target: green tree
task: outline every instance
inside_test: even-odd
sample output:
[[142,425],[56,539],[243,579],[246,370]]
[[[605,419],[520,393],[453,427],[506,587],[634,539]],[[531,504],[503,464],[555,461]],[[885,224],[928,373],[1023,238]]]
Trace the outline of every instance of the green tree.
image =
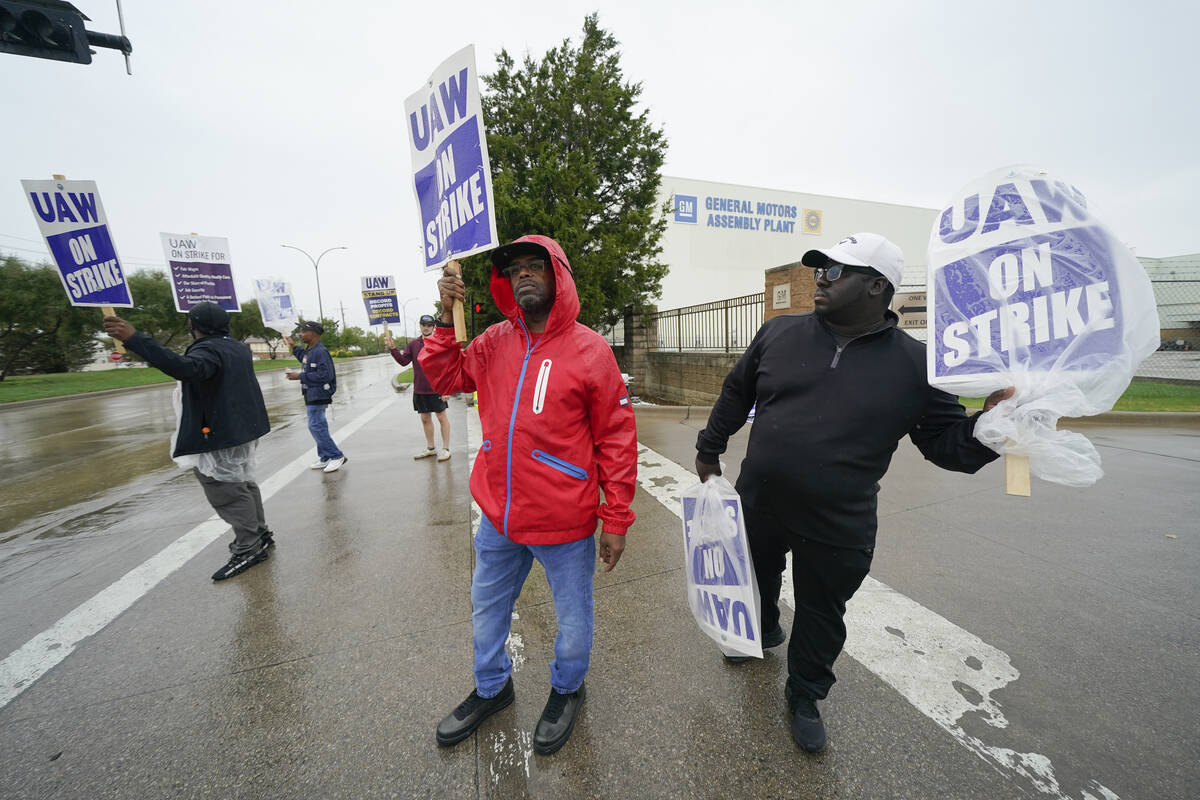
[[56,268],[45,265],[32,266],[14,257],[5,257],[0,264],[0,284],[5,288],[0,294],[0,382],[11,373],[64,372],[80,368],[91,360],[98,346],[99,315],[95,309],[70,306]]
[[269,351],[271,359],[277,358],[277,353],[282,347],[281,333],[275,329],[264,326],[257,300],[253,299],[241,304],[241,311],[230,313],[230,336],[245,343],[249,338],[256,337],[264,340]]
[[[624,80],[617,40],[599,26],[597,14],[585,17],[581,42],[576,48],[568,38],[538,61],[528,54],[519,66],[505,49],[497,55],[497,72],[483,78],[486,89],[483,96],[498,232],[504,242],[532,232],[551,236],[562,245],[571,264],[581,303],[580,321],[595,328],[616,322],[627,305],[642,306],[659,295],[667,267],[659,261],[666,220],[657,200],[667,143],[662,130],[651,125],[646,109],[637,109],[642,84]],[[503,318],[489,295],[487,255],[467,259],[464,271],[469,295],[485,304],[483,318],[476,318],[476,332]]]

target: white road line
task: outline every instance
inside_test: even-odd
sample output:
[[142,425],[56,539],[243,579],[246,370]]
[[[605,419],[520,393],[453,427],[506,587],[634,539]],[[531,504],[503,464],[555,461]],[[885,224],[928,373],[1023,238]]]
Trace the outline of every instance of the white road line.
[[[992,693],[1016,681],[1020,675],[1009,656],[949,621],[869,576],[847,607],[846,620],[848,635],[845,651],[988,764],[1046,796],[1063,800],[1119,800],[1117,795],[1094,779],[1074,795],[1059,785],[1051,761],[1044,755],[991,745],[963,730],[967,716],[1003,730],[1009,725]],[[639,445],[639,481],[643,489],[682,519],[679,497],[683,489],[697,482],[697,475],[649,448]],[[789,557],[780,600],[794,610]]]
[[[195,527],[134,569],[67,614],[50,628],[32,639],[0,662],[0,708],[4,707],[48,671],[69,656],[81,641],[101,630],[153,588],[231,528],[215,515]],[[306,471],[316,455],[315,447],[306,451],[259,485],[264,502],[298,476]],[[336,440],[346,440],[396,401],[394,397],[389,397],[333,433]]]

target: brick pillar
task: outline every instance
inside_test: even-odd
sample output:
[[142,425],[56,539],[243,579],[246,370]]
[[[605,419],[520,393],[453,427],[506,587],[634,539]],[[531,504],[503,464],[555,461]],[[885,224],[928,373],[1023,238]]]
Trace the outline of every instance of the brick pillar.
[[[814,305],[812,297],[815,287],[813,269],[798,262],[765,270],[764,321],[785,314],[807,313],[813,311]],[[786,306],[776,308],[776,288],[786,287]]]
[[652,344],[656,341],[657,335],[656,327],[648,313],[644,315],[629,306],[626,310],[624,323],[625,327],[625,351],[626,371],[634,377],[630,384],[632,393],[636,395],[643,395],[649,382],[650,374],[649,352]]

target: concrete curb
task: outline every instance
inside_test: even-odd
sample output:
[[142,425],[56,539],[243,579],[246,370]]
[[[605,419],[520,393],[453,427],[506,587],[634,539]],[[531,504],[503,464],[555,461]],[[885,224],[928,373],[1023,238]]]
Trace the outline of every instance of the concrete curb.
[[[1070,429],[1075,427],[1110,426],[1144,426],[1200,428],[1200,412],[1141,412],[1111,411],[1096,416],[1079,418],[1064,418],[1060,420],[1059,429]],[[667,406],[638,404],[633,406],[637,415],[658,419],[697,420],[703,425],[712,409],[708,406]],[[974,413],[969,408],[968,413]]]

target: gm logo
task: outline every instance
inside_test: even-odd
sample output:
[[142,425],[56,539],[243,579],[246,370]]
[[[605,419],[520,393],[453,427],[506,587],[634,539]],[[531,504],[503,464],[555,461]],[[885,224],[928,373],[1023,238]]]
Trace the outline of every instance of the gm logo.
[[698,222],[698,205],[696,196],[688,196],[675,194],[674,199],[674,218],[676,222],[695,224]]

